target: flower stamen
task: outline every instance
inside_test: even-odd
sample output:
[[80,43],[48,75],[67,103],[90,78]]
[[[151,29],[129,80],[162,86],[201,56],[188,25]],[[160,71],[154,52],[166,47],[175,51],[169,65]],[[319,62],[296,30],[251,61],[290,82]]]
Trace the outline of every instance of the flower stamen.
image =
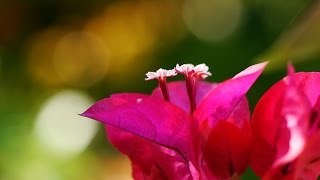
[[171,77],[177,75],[177,73],[173,70],[168,70],[160,68],[160,69],[155,72],[150,72],[146,73],[147,78],[145,78],[145,80],[149,80],[156,79],[158,80],[158,84],[163,96],[166,101],[170,101],[170,98],[169,93],[167,89],[167,82],[166,78],[169,77]]
[[208,65],[207,67],[204,63],[196,66],[195,66],[192,64],[184,64],[180,66],[179,64],[176,65],[175,70],[178,73],[184,75],[186,80],[186,84],[187,92],[190,104],[190,113],[192,113],[196,108],[196,100],[195,98],[199,80],[201,80],[206,78],[209,76],[211,76],[211,73],[207,70],[209,70]]

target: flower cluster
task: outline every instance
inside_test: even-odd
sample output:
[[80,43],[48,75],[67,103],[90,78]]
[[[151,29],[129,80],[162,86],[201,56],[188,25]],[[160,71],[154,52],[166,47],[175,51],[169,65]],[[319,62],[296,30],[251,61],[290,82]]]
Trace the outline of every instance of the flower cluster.
[[254,109],[252,120],[252,131],[253,137],[252,143],[251,166],[256,174],[267,179],[304,179],[308,180],[317,179],[320,174],[320,106],[320,72],[308,72],[294,73],[293,67],[288,65],[288,76],[271,87],[262,97]]
[[[203,81],[206,77],[211,76],[209,69],[204,63],[196,66],[190,64],[178,65],[172,70],[159,69],[155,72],[148,72],[146,80],[158,80],[158,86],[150,95],[138,93],[124,93],[114,94],[97,102],[81,115],[97,120],[104,124],[109,141],[122,153],[130,159],[134,179],[172,179],[193,180],[238,179],[250,165],[256,174],[264,179],[317,179],[320,173],[320,142],[320,130],[320,73],[294,73],[293,67],[289,66],[289,75],[277,83],[266,92],[256,106],[251,119],[246,93],[261,74],[267,63],[261,63],[249,67],[232,78],[220,83],[214,83]],[[167,78],[181,73],[186,81],[167,82]]]

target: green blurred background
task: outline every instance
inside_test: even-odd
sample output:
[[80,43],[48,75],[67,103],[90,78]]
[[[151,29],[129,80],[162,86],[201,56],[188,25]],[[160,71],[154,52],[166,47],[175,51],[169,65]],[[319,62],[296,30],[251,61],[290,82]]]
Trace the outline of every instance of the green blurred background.
[[[291,60],[298,71],[320,71],[320,1],[302,0],[185,0],[126,0],[94,0],[90,1],[78,0],[47,0],[5,1],[1,0],[0,5],[0,180],[83,180],[130,179],[130,166],[128,161],[117,153],[106,140],[103,127],[94,121],[77,116],[95,101],[116,92],[150,92],[157,86],[156,82],[144,82],[145,73],[160,68],[172,68],[177,63],[206,63],[214,75],[207,80],[218,82],[230,77],[253,63],[266,60],[270,61],[268,68],[251,90],[248,95],[252,109],[264,91],[285,74],[286,61]],[[246,180],[254,176],[250,172],[245,175]]]

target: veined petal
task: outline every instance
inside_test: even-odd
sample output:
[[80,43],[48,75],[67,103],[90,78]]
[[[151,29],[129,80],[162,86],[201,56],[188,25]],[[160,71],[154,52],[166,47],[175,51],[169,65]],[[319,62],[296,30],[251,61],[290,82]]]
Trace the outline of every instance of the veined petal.
[[[139,96],[135,94],[131,95],[130,93],[123,95],[117,95],[99,101],[82,114],[82,115],[99,121],[105,124],[113,126],[129,132],[161,145],[175,150],[184,155],[191,153],[192,155],[192,142],[190,142],[191,137],[189,122],[191,123],[190,116],[181,109],[160,99],[143,95]],[[113,101],[120,102],[119,105],[113,106],[110,109],[110,105]],[[123,99],[124,95],[127,99]],[[158,111],[160,107],[161,111]]]
[[182,158],[180,154],[173,150],[157,145],[159,146],[154,146],[154,157],[159,167],[161,167],[162,172],[167,176],[165,177],[170,177],[167,179],[177,179],[190,180],[199,179],[199,174],[198,172],[190,161],[188,162],[187,162]]
[[129,157],[132,165],[132,171],[134,179],[144,179],[148,180],[157,179],[168,179],[168,177],[175,179],[188,179],[192,180],[192,173],[189,164],[182,158],[180,154],[172,150],[159,145],[140,137],[133,134],[112,126],[105,125],[106,130],[109,141],[121,152]]
[[262,72],[267,63],[261,63],[252,66],[241,72],[233,78],[225,81],[219,84],[206,95],[200,103],[193,115],[197,119],[201,121],[207,119],[210,115],[214,115],[214,118],[208,123],[213,125],[214,121],[223,119],[226,120],[231,114],[234,109],[241,101],[249,89]]
[[230,122],[236,125],[238,126],[236,127],[242,128],[244,124],[244,123],[248,123],[250,119],[250,109],[248,101],[246,97],[244,96],[240,101],[236,107],[233,110],[226,121]]
[[[208,117],[200,126],[200,133],[203,140],[203,141],[207,141],[207,139],[212,129],[213,128],[221,121],[226,121],[230,123],[235,125],[238,129],[247,129],[249,135],[251,132],[250,128],[244,128],[244,126],[247,126],[249,122],[250,118],[250,110],[248,102],[246,97],[243,97],[241,101],[239,103],[233,110],[229,116],[228,119],[215,119],[215,115],[214,114]],[[225,131],[223,136],[227,137],[229,132],[230,131]],[[210,124],[208,123],[213,120],[215,121]]]
[[114,94],[109,97],[111,98],[106,98],[102,100],[98,101],[100,103],[95,103],[94,107],[95,108],[91,107],[81,114],[80,115],[87,117],[86,114],[91,115],[89,114],[96,115],[103,113],[104,111],[113,109],[125,104],[129,102],[138,102],[144,98],[148,97],[148,95],[139,93],[117,93],[119,94]]
[[111,144],[117,148],[120,152],[128,156],[131,162],[133,169],[132,173],[133,177],[139,179],[143,178],[147,179],[148,176],[154,176],[152,170],[153,167],[156,166],[156,162],[153,156],[153,147],[155,144],[149,141],[130,133],[113,126],[105,125],[107,136]]

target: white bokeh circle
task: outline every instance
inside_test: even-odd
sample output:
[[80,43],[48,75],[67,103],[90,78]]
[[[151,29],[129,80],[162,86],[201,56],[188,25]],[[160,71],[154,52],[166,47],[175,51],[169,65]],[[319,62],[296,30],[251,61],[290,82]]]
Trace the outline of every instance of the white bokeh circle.
[[71,156],[79,153],[85,149],[91,141],[95,135],[98,129],[97,122],[93,120],[79,116],[78,114],[82,112],[92,105],[93,101],[90,97],[83,93],[78,91],[72,90],[65,90],[55,94],[46,101],[41,108],[36,120],[35,127],[35,133],[40,142],[46,149],[55,154],[66,156]]
[[183,18],[188,29],[192,33],[197,37],[202,40],[212,42],[222,41],[232,35],[242,22],[244,8],[241,0],[186,0],[185,1],[182,11]]

